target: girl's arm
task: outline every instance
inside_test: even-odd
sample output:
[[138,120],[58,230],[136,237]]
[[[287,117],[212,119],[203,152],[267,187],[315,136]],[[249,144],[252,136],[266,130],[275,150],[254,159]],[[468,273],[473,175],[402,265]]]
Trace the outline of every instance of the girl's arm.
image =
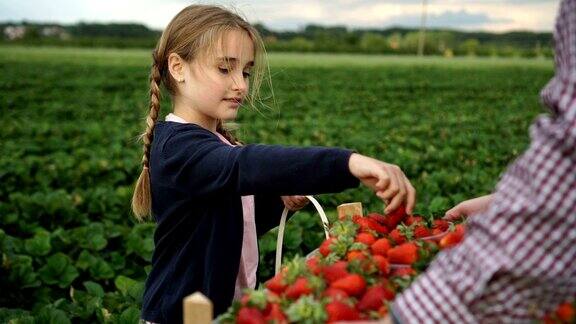
[[193,196],[202,196],[232,191],[240,195],[262,194],[279,196],[283,195],[328,193],[335,192],[358,186],[359,182],[349,171],[348,164],[352,151],[334,148],[315,147],[305,148],[287,147],[275,145],[249,145],[232,147],[222,142],[208,131],[195,128],[177,131],[168,139],[161,151],[163,155],[158,169],[162,170],[162,177],[157,180],[165,181],[182,188]]
[[359,181],[376,192],[377,196],[388,204],[385,211],[390,212],[405,202],[407,212],[412,213],[416,192],[402,171],[396,166],[343,149],[322,147],[288,147],[276,145],[249,145],[232,147],[223,143],[212,132],[196,127],[190,127],[175,132],[161,144],[156,170],[152,169],[152,180],[163,185],[180,187],[189,195],[197,197],[228,192],[244,195],[260,194],[281,195],[301,195],[339,192],[352,187],[358,187]]

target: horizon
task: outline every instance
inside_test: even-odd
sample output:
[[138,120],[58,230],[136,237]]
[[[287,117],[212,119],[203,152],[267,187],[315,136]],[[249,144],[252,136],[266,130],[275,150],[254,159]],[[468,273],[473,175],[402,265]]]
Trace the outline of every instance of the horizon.
[[[162,33],[162,29],[153,28],[145,23],[133,21],[79,21],[71,23],[65,23],[54,21],[43,21],[21,20],[20,21],[0,20],[0,25],[9,24],[20,25],[18,24],[45,25],[74,26],[80,24],[93,24],[110,25],[114,24],[123,25],[141,25],[153,31]],[[267,30],[278,33],[293,32],[301,32],[308,26],[319,26],[323,28],[345,27],[349,31],[374,30],[407,29],[405,30],[417,30],[420,28],[416,26],[409,27],[411,26],[392,25],[379,28],[377,27],[360,27],[340,25],[325,25],[317,23],[310,23],[304,26],[299,26],[298,29],[292,30],[280,30],[272,28],[261,22],[255,21],[250,24],[262,24]],[[427,27],[427,31],[436,31],[436,30],[466,33],[478,33],[501,34],[524,32],[533,33],[552,33],[554,30],[531,30],[517,29],[501,31],[479,30],[471,30],[459,29],[451,27]]]

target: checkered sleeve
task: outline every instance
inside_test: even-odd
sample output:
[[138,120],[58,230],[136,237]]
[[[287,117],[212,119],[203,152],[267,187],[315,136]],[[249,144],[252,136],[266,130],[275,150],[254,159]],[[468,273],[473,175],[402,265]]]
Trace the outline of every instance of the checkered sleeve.
[[555,40],[556,74],[540,94],[543,102],[552,113],[538,118],[530,128],[531,143],[529,147],[505,172],[495,190],[493,201],[486,212],[470,217],[465,240],[458,246],[441,253],[425,272],[393,303],[393,312],[402,323],[426,323],[430,322],[469,323],[485,322],[490,323],[528,323],[551,311],[559,304],[576,296],[576,0],[563,0],[556,21]]

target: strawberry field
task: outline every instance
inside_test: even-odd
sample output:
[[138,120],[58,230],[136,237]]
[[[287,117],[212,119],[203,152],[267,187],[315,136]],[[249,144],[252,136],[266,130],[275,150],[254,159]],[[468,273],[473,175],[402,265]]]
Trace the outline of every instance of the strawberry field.
[[[134,323],[138,319],[142,291],[152,254],[154,223],[137,224],[131,216],[130,203],[133,185],[140,171],[141,145],[136,140],[143,127],[146,114],[150,55],[149,51],[0,47],[0,251],[3,257],[0,272],[0,322],[27,323],[105,322]],[[489,193],[506,167],[529,144],[528,125],[542,110],[537,96],[553,73],[552,62],[517,59],[423,59],[369,56],[274,54],[270,56],[275,102],[267,101],[274,109],[245,110],[240,112],[238,135],[244,142],[308,146],[315,145],[347,147],[402,167],[418,192],[417,212],[430,222],[461,200]],[[285,259],[291,261],[296,254],[306,255],[325,241],[322,227],[312,208],[306,208],[295,215],[287,224],[284,243]],[[335,207],[344,202],[361,201],[369,212],[382,212],[383,205],[363,187],[337,194],[317,196],[332,221],[336,218]],[[259,282],[263,283],[274,276],[274,258],[276,235],[274,230],[260,238]],[[165,96],[161,116],[169,113],[170,105]]]

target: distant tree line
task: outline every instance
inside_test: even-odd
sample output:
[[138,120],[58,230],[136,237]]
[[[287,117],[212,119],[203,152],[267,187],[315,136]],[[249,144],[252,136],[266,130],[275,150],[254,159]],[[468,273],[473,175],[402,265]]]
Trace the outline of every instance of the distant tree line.
[[[265,41],[268,51],[309,52],[392,54],[416,54],[418,46],[420,32],[416,29],[404,28],[372,29],[352,29],[342,26],[331,26],[309,25],[299,31],[274,31],[267,28],[262,24],[255,24]],[[0,43],[35,45],[132,48],[153,48],[161,33],[160,31],[150,29],[143,24],[117,23],[110,24],[80,23],[72,25],[44,24],[25,22],[15,23],[0,23],[0,28],[3,32]],[[552,34],[545,32],[526,32],[522,31],[505,33],[467,32],[445,29],[432,29],[426,31],[424,53],[430,55],[452,56],[456,55],[491,56],[552,57]]]

